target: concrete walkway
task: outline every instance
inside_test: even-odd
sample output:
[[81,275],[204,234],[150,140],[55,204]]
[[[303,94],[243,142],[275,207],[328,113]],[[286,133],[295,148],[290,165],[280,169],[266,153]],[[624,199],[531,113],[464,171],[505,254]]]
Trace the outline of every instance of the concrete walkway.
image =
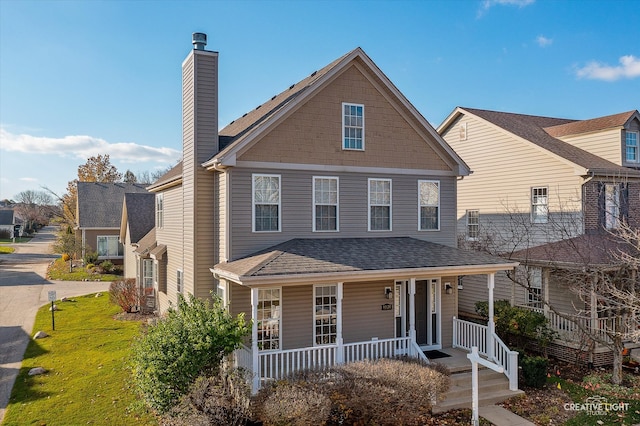
[[535,424],[498,405],[491,405],[489,406],[484,406],[479,408],[479,416],[482,417],[497,426],[535,426]]
[[56,227],[45,227],[28,243],[15,244],[16,251],[12,254],[0,255],[0,424],[3,420],[4,416],[14,382],[21,367],[23,355],[31,336],[37,310],[48,302],[48,291],[55,290],[57,298],[78,296],[101,291],[108,291],[110,282],[84,282],[50,281],[45,278],[48,264],[59,256],[52,254],[51,245],[55,240]]

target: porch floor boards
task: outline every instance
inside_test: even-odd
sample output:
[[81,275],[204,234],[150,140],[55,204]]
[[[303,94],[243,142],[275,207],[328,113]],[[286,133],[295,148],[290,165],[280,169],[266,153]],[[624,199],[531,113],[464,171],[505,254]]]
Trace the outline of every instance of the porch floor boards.
[[[472,402],[472,394],[471,363],[467,356],[467,352],[459,349],[446,348],[439,351],[449,354],[449,357],[433,360],[432,363],[439,363],[446,366],[451,371],[451,386],[444,400],[432,408],[434,413],[439,413],[458,408],[471,408]],[[479,365],[479,407],[488,407],[523,393],[523,391],[509,391],[509,380],[503,375]],[[512,423],[501,423],[506,426]]]

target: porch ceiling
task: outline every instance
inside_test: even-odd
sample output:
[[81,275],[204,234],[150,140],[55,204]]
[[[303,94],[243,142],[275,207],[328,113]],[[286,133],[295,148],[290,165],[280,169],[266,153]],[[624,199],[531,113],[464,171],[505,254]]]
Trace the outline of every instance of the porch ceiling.
[[408,237],[389,237],[387,238],[357,238],[293,239],[234,261],[217,264],[210,270],[217,276],[247,285],[289,281],[302,282],[322,279],[333,280],[352,280],[360,278],[394,278],[398,279],[428,275],[490,273],[514,268],[519,263],[477,252],[469,251]]

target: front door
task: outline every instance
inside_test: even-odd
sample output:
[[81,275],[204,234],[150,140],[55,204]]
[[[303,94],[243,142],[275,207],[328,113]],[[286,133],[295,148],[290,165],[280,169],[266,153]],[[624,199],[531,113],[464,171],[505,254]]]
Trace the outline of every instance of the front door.
[[441,349],[441,340],[440,289],[440,278],[436,278],[425,280],[416,280],[415,306],[416,324],[416,342],[424,349]]

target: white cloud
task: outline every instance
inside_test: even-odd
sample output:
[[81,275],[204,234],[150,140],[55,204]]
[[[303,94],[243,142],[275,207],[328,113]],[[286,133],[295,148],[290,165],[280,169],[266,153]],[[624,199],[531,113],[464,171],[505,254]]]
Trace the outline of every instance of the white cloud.
[[536,38],[536,41],[540,47],[545,47],[552,44],[553,43],[553,39],[545,37],[546,36],[540,35]]
[[628,78],[630,79],[640,77],[640,58],[637,58],[632,55],[621,56],[619,60],[620,65],[616,66],[612,66],[593,61],[581,68],[577,69],[576,73],[577,77],[582,78],[611,81],[618,80],[622,78]]
[[37,182],[38,180],[37,178],[27,177],[21,177],[23,178],[19,178],[19,180],[27,182]]
[[478,12],[477,17],[479,18],[491,8],[494,6],[516,6],[521,8],[529,5],[534,3],[536,0],[483,0],[480,8]]
[[20,152],[34,154],[43,154],[75,157],[83,159],[100,154],[109,154],[111,159],[122,163],[147,162],[174,163],[182,154],[178,151],[170,148],[146,146],[128,142],[111,143],[99,138],[83,135],[67,136],[60,138],[42,137],[25,134],[14,134],[8,131],[4,127],[0,127],[0,150],[11,152]]

